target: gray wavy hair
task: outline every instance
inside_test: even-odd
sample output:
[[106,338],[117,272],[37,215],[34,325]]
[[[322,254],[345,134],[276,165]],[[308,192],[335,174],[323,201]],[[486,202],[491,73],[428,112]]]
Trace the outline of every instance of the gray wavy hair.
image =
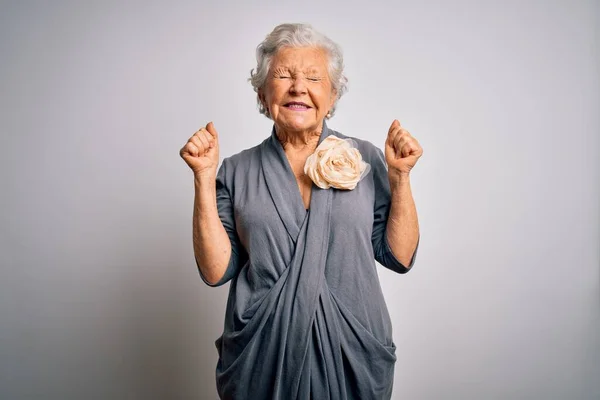
[[256,48],[257,67],[251,71],[249,80],[257,94],[257,101],[259,112],[271,119],[270,113],[261,101],[258,94],[265,84],[273,57],[282,47],[317,47],[323,49],[328,54],[329,68],[329,76],[333,89],[337,92],[337,97],[332,108],[328,114],[327,119],[334,115],[338,100],[347,90],[347,79],[343,73],[343,55],[341,47],[326,36],[318,32],[310,24],[295,24],[287,23],[276,26]]

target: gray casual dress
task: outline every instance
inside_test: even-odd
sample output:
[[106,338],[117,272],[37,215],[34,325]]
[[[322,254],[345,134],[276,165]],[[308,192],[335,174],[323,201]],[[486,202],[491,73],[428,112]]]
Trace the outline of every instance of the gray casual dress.
[[[256,146],[224,159],[217,176],[217,201],[219,216],[231,240],[232,253],[225,275],[214,287],[231,281],[222,336],[216,342],[219,358],[216,370],[217,390],[223,399],[320,399],[390,399],[392,390],[396,347],[393,341],[391,322],[378,279],[375,260],[398,273],[405,273],[415,263],[416,249],[409,266],[404,266],[392,254],[385,234],[390,202],[390,192],[383,152],[367,141],[353,138],[364,160],[371,165],[371,170],[353,190],[321,189],[313,184],[309,211],[305,209],[294,175],[273,129],[271,136]],[[330,129],[324,124],[319,143],[328,136],[348,137]]]

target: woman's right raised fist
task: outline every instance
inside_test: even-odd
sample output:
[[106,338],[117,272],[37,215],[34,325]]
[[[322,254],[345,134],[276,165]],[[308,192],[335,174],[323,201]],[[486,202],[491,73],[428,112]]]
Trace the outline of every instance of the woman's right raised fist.
[[211,121],[206,126],[197,131],[187,142],[180,151],[180,155],[197,176],[201,175],[215,177],[219,160],[219,151],[218,134]]

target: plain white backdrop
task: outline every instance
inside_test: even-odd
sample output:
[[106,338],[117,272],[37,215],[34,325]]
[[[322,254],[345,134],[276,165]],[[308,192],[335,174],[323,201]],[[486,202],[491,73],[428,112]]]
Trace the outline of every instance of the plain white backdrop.
[[5,1],[0,4],[0,395],[4,399],[216,399],[214,375],[217,353],[214,344],[222,329],[228,285],[216,289],[205,286],[196,272],[191,243],[193,179],[177,152],[196,129],[212,119],[221,135],[221,159],[258,143],[270,134],[271,122],[257,112],[254,93],[247,79],[255,63],[255,47],[274,26],[283,22],[308,22],[343,46],[350,87],[329,126],[345,134],[366,139],[382,148],[389,125],[396,117],[420,142],[425,152],[412,173],[412,187],[420,218],[421,242],[415,269],[404,276],[379,268],[398,347],[394,399],[596,399],[600,397],[600,33],[600,9],[597,1],[379,1],[359,2],[128,1],[80,2]]

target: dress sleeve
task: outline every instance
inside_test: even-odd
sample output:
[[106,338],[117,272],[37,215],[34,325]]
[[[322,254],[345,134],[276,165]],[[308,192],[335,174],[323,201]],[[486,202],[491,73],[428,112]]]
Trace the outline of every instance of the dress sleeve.
[[199,267],[200,276],[207,285],[213,287],[221,286],[236,276],[240,269],[246,262],[248,258],[247,252],[241,243],[238,235],[236,229],[234,210],[230,187],[233,180],[231,175],[228,175],[229,171],[226,166],[229,160],[225,159],[219,169],[216,179],[216,198],[219,217],[224,228],[228,235],[231,246],[231,256],[226,270],[222,278],[214,284],[209,283],[202,274]]
[[419,245],[420,235],[409,265],[405,266],[394,256],[388,241],[386,230],[391,201],[391,194],[384,154],[379,148],[375,148],[374,156],[371,159],[371,169],[373,174],[375,195],[374,208],[374,222],[372,234],[372,245],[376,261],[385,267],[399,273],[404,273],[408,272],[415,262],[417,252]]

